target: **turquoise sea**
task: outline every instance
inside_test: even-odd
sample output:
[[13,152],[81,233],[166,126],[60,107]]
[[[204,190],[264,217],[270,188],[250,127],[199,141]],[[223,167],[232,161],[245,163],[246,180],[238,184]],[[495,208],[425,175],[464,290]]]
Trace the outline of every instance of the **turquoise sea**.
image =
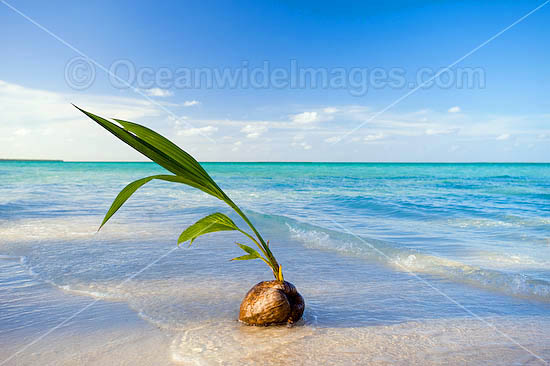
[[98,225],[117,193],[130,181],[164,171],[153,163],[101,163],[0,161],[0,353],[0,365],[39,364],[149,364],[232,365],[255,364],[327,365],[336,364],[401,365],[480,365],[545,364],[550,358],[550,164],[306,163],[203,163],[204,168],[248,215],[269,242],[289,281],[294,283],[307,301],[304,320],[295,327],[254,328],[237,323],[238,304],[251,286],[272,276],[262,261],[228,262],[242,253],[233,242],[245,240],[233,232],[214,233],[200,238],[191,246],[176,247],[177,236],[190,224],[209,213],[220,211],[240,222],[222,202],[188,187],[166,182],[150,182],[138,191],[99,233]]

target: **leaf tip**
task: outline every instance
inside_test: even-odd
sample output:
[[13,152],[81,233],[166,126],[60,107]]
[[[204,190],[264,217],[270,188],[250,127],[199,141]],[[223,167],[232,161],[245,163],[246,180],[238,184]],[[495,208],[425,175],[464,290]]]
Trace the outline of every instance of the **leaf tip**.
[[76,105],[77,104],[71,103],[70,104],[80,111],[84,113],[85,114],[87,114],[87,112],[81,108]]

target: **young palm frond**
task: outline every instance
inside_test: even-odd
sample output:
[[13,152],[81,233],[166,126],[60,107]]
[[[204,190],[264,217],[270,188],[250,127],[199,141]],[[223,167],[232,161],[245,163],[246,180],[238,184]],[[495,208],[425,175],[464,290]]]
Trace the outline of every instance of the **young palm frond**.
[[248,218],[236,204],[228,197],[203,168],[192,156],[161,135],[146,127],[136,123],[115,119],[116,124],[75,106],[79,110],[118,138],[156,163],[172,173],[172,175],[155,175],[139,179],[127,185],[118,195],[113,202],[101,224],[99,230],[130,197],[135,191],[150,181],[155,179],[184,184],[200,190],[223,201],[229,206],[242,218],[252,231],[253,235],[241,229],[227,216],[221,213],[216,213],[206,216],[184,230],[178,240],[178,244],[188,241],[192,244],[195,239],[204,234],[220,231],[239,231],[251,240],[261,252],[243,244],[235,243],[248,254],[232,259],[239,260],[261,259],[271,268],[276,280],[284,281],[281,267],[276,260],[268,245]]

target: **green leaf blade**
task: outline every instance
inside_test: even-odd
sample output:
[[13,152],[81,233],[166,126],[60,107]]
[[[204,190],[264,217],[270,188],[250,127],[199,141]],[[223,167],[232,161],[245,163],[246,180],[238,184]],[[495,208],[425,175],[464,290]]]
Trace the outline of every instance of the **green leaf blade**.
[[192,156],[163,136],[156,132],[146,127],[136,123],[117,119],[113,119],[121,125],[125,130],[134,134],[141,139],[157,148],[180,165],[182,169],[186,170],[187,174],[195,178],[197,182],[200,182],[218,194],[219,198],[223,200],[223,193],[202,166]]
[[100,230],[106,223],[120,208],[138,189],[147,183],[154,179],[167,181],[180,183],[193,186],[195,183],[183,177],[171,175],[155,175],[139,179],[129,184],[121,190],[111,205],[102,222],[98,230]]
[[221,213],[214,213],[203,218],[199,220],[193,224],[183,231],[178,239],[178,244],[189,240],[191,244],[198,237],[209,233],[221,231],[234,231],[239,229],[230,218],[225,215]]
[[260,259],[262,258],[251,254],[247,254],[249,255],[245,255],[237,257],[231,259],[231,261],[238,260],[247,260]]
[[[186,165],[183,164],[172,156],[161,150],[156,146],[154,141],[150,139],[150,143],[144,140],[125,129],[118,126],[114,123],[80,108],[75,105],[76,108],[121,140],[142,154],[169,171],[178,176],[184,177],[190,182],[192,187],[196,188],[221,200],[225,200],[225,195],[221,190],[205,172],[206,176],[202,175],[200,177],[190,171],[191,165],[195,170],[200,168],[204,171],[199,163],[178,147],[179,150],[190,157],[193,161]],[[129,122],[124,122],[147,130],[152,131],[140,125]],[[163,139],[169,142],[170,141],[155,133]],[[173,146],[177,146],[170,142]]]
[[158,149],[133,135],[127,131],[113,123],[101,117],[86,111],[76,106],[75,107],[79,110],[115,136],[136,150],[174,174],[179,174],[181,171],[176,164],[161,153]]
[[256,256],[260,257],[260,254],[254,249],[249,246],[240,243],[236,243],[240,248],[249,254],[254,255],[258,255]]

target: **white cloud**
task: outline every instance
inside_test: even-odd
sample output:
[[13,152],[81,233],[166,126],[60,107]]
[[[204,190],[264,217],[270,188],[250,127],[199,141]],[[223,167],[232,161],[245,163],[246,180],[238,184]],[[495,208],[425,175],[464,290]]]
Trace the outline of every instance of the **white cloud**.
[[0,110],[2,110],[2,126],[10,124],[27,128],[40,125],[44,126],[49,125],[54,121],[58,122],[70,120],[77,120],[81,122],[82,113],[75,109],[70,103],[75,104],[82,108],[105,117],[116,117],[131,120],[139,119],[145,116],[160,116],[160,110],[152,103],[142,99],[108,96],[73,94],[65,94],[30,88],[0,80]]
[[153,127],[151,123],[165,117],[164,113],[152,103],[143,99],[75,93],[71,95],[26,87],[0,80],[0,108],[1,112],[0,135],[0,158],[30,158],[80,160],[145,160],[140,154],[130,149],[94,123],[71,105],[73,103],[89,111],[105,117],[113,117],[147,124]]
[[510,138],[510,134],[506,133],[502,134],[496,137],[496,140],[508,140]]
[[199,104],[200,104],[200,102],[196,100],[192,100],[190,101],[186,101],[183,103],[184,107],[188,107],[195,106]]
[[19,128],[15,130],[14,133],[17,136],[24,136],[28,134],[29,134],[30,131],[27,129],[23,128]]
[[371,142],[380,140],[384,138],[386,136],[382,133],[377,133],[375,134],[370,134],[366,136],[365,135],[364,141],[367,142]]
[[294,115],[291,118],[292,121],[296,123],[302,124],[306,124],[315,122],[319,120],[319,116],[318,112],[311,111],[313,112],[305,112]]
[[207,136],[218,131],[218,128],[213,126],[204,126],[206,127],[195,128],[183,129],[178,131],[177,134],[181,136],[194,136],[198,135]]
[[145,93],[145,94],[149,96],[160,97],[166,97],[173,96],[173,92],[170,91],[165,89],[157,88],[152,88],[150,89],[142,89],[141,91]]
[[[187,125],[187,120],[190,119],[186,116],[175,117],[173,116],[168,116],[168,120],[173,121],[176,128],[179,128],[182,124]],[[183,124],[182,122],[183,120]]]
[[257,125],[247,124],[246,126],[241,129],[241,132],[245,133],[247,138],[249,138],[253,139],[257,138],[261,135],[267,131],[267,127],[264,125]]
[[337,136],[332,136],[334,137],[326,138],[324,141],[328,143],[332,143],[331,144],[339,142],[341,139],[341,138]]
[[305,150],[309,150],[313,147],[311,145],[304,141],[300,141],[302,142],[293,142],[291,145],[291,146],[296,147],[300,147],[304,149]]
[[327,114],[333,114],[339,111],[337,110],[339,109],[332,107],[327,107],[323,109],[323,112]]
[[449,114],[450,113],[459,113],[461,110],[462,109],[458,106],[454,106],[448,109]]
[[[289,160],[304,159],[305,151],[315,160],[339,160],[372,158],[378,160],[428,160],[432,159],[497,160],[529,159],[535,161],[549,160],[549,155],[541,142],[550,138],[550,131],[547,126],[548,117],[541,115],[487,115],[449,114],[447,110],[419,112],[390,112],[371,121],[359,131],[341,139],[346,133],[372,116],[373,111],[364,106],[334,105],[335,112],[323,107],[316,109],[304,107],[308,114],[289,112],[290,104],[264,110],[264,119],[224,118],[221,111],[209,111],[210,115],[203,119],[172,118],[153,102],[144,100],[139,97],[102,96],[83,93],[59,93],[25,87],[0,80],[0,158],[33,158],[77,160],[147,160],[138,153],[116,139],[72,107],[71,102],[102,116],[120,118],[145,124],[177,142],[185,140],[185,149],[202,161],[251,160]],[[161,103],[178,114],[190,111],[183,106],[183,101],[177,105],[170,105],[162,98]],[[428,135],[441,135],[428,153],[424,147],[431,139]],[[208,143],[204,137],[188,137],[202,134],[212,134],[218,144]],[[530,155],[514,155],[520,150],[526,154],[530,143],[535,145]],[[523,145],[519,148],[506,150],[516,139]],[[313,123],[295,123],[291,116],[303,121],[316,121]],[[509,139],[493,146],[496,138]],[[450,133],[459,130],[460,140]],[[455,145],[461,146],[459,153],[453,153]],[[332,117],[339,123],[324,123]],[[329,143],[341,142],[335,148]],[[254,149],[253,159],[249,154],[250,149]]]
[[238,151],[240,147],[242,144],[242,142],[241,141],[237,141],[233,144],[232,151]]
[[445,135],[457,133],[459,130],[459,128],[429,128],[425,130],[425,134],[428,135]]

